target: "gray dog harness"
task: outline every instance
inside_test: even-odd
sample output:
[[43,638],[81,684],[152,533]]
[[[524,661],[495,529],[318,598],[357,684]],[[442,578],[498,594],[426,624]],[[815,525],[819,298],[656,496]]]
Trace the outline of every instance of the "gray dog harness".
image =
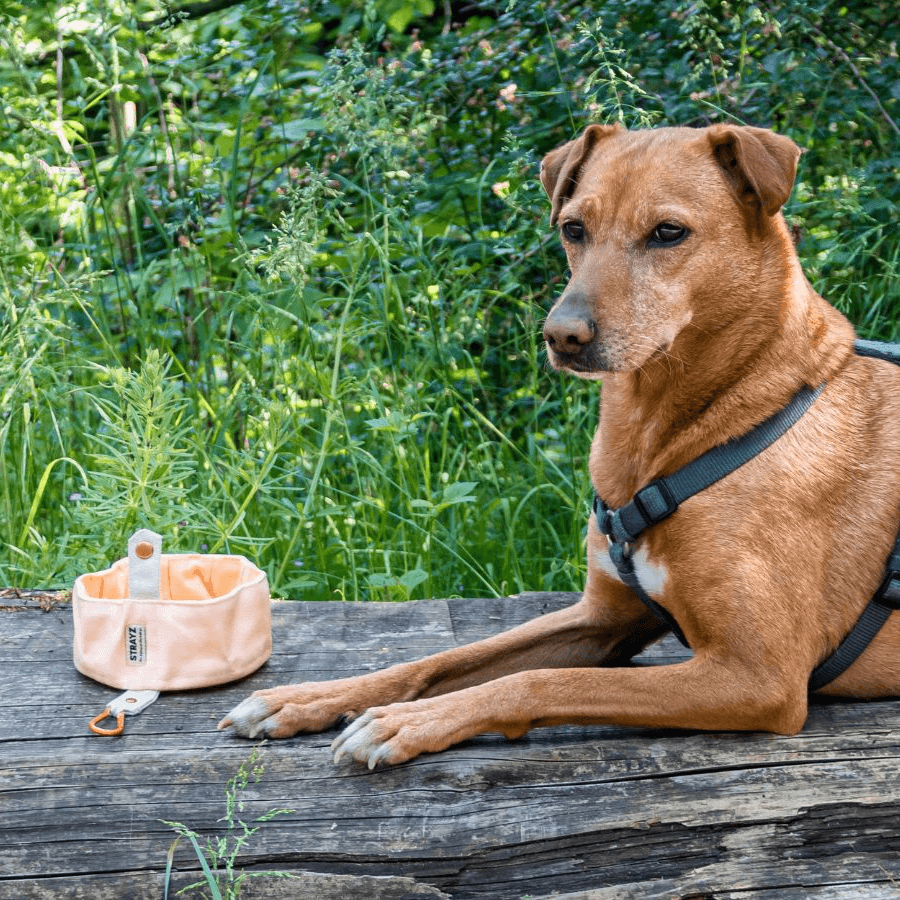
[[[599,529],[608,539],[610,557],[620,578],[653,613],[670,627],[678,639],[687,647],[688,643],[681,629],[671,613],[654,600],[640,584],[631,559],[633,544],[644,531],[672,515],[683,501],[708,487],[742,466],[769,446],[798,421],[824,389],[824,384],[815,389],[801,388],[784,408],[746,434],[713,448],[670,475],[653,481],[637,492],[628,504],[613,510],[595,493],[594,509]],[[900,609],[900,533],[886,564],[886,574],[878,590],[851,631],[830,657],[811,673],[810,690],[816,690],[834,680],[861,655],[894,610]],[[854,348],[858,355],[874,357],[900,365],[900,345],[857,340]]]

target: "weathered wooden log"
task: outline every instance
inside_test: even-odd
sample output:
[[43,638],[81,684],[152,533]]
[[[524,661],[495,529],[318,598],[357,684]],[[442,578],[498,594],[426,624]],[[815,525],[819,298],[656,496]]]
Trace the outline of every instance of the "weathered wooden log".
[[[607,727],[565,727],[537,730],[515,742],[491,734],[396,768],[369,772],[348,761],[335,768],[327,750],[334,733],[268,743],[261,751],[265,771],[242,792],[240,818],[258,828],[235,861],[239,872],[287,872],[293,879],[266,877],[247,881],[241,897],[391,900],[419,898],[565,898],[569,900],[637,898],[867,898],[900,898],[900,701],[865,704],[814,704],[806,728],[797,736],[678,733]],[[322,679],[366,671],[477,639],[574,601],[578,595],[530,594],[510,598],[437,600],[402,604],[276,603],[273,612],[275,649],[271,662],[249,679],[219,689],[166,694],[143,714],[128,719],[123,737],[103,738],[88,733],[87,723],[116,693],[77,674],[71,662],[72,611],[52,594],[5,595],[0,604],[0,900],[60,897],[124,900],[162,897],[166,859],[176,834],[166,822],[181,822],[207,839],[225,833],[225,787],[254,746],[214,728],[221,715],[253,689],[296,680]],[[200,865],[188,839],[175,847],[173,887],[182,887],[201,878]],[[660,665],[686,658],[678,643],[668,638],[647,651],[640,661]],[[291,809],[265,823],[253,821],[272,809]]]

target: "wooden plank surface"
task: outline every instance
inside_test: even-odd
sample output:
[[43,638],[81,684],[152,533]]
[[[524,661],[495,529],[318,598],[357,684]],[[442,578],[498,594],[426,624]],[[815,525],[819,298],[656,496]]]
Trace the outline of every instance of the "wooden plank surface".
[[[242,898],[551,898],[787,898],[900,898],[900,702],[814,705],[806,728],[797,736],[672,733],[608,727],[567,727],[538,730],[513,743],[491,734],[397,768],[369,772],[348,761],[335,768],[327,751],[333,732],[264,745],[262,778],[242,792],[245,822],[281,807],[292,811],[261,824],[237,860],[241,871],[290,873],[294,878],[248,880]],[[97,738],[85,725],[117,693],[83,677],[71,666],[72,622],[69,606],[0,598],[0,820],[0,900],[59,897],[125,900],[161,897],[166,855],[176,835],[166,821],[181,822],[208,838],[224,833],[225,786],[255,745],[214,730],[219,717],[252,689],[296,680],[329,678],[366,671],[480,638],[572,602],[578,595],[529,594],[507,599],[431,601],[403,604],[277,603],[272,610],[275,648],[271,661],[250,679],[218,689],[168,694],[128,724],[122,738]],[[175,848],[175,886],[197,880],[200,865],[185,839]],[[644,662],[660,664],[685,657],[678,643],[669,638],[647,651]]]

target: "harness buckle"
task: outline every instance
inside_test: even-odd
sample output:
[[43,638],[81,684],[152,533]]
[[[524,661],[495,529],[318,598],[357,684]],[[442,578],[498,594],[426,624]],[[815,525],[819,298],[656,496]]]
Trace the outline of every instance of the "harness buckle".
[[664,479],[659,479],[650,483],[636,493],[633,500],[648,527],[656,524],[669,516],[677,510],[679,504],[673,495],[668,485]]
[[873,597],[872,601],[884,607],[894,610],[900,610],[900,572],[889,570],[886,576]]

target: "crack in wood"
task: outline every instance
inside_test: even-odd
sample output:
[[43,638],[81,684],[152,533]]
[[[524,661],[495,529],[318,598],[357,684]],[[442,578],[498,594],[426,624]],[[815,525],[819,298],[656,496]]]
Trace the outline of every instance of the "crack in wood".
[[[898,900],[900,891],[900,782],[895,778],[900,747],[900,702],[874,704],[812,704],[806,729],[797,736],[678,733],[602,726],[541,729],[514,743],[490,734],[395,769],[374,772],[331,764],[327,748],[333,734],[305,736],[265,747],[265,775],[244,796],[247,822],[275,807],[294,808],[294,814],[264,823],[238,864],[251,871],[279,869],[301,876],[300,880],[250,882],[242,897],[272,900],[409,900],[413,898],[606,900],[704,897],[767,900]],[[204,836],[221,835],[225,784],[249,754],[252,745],[214,731],[217,717],[250,691],[292,678],[326,677],[385,664],[508,627],[571,602],[571,596],[526,595],[504,600],[452,600],[389,608],[359,604],[275,604],[273,616],[277,652],[263,670],[243,682],[218,689],[165,695],[117,740],[88,735],[86,723],[114,693],[73,672],[71,608],[62,604],[45,616],[0,616],[0,900],[79,896],[100,900],[147,900],[160,897],[166,854],[175,834],[159,820],[182,821]],[[175,855],[182,886],[199,877],[197,859],[182,845]],[[678,650],[664,642],[652,650],[659,661]]]

